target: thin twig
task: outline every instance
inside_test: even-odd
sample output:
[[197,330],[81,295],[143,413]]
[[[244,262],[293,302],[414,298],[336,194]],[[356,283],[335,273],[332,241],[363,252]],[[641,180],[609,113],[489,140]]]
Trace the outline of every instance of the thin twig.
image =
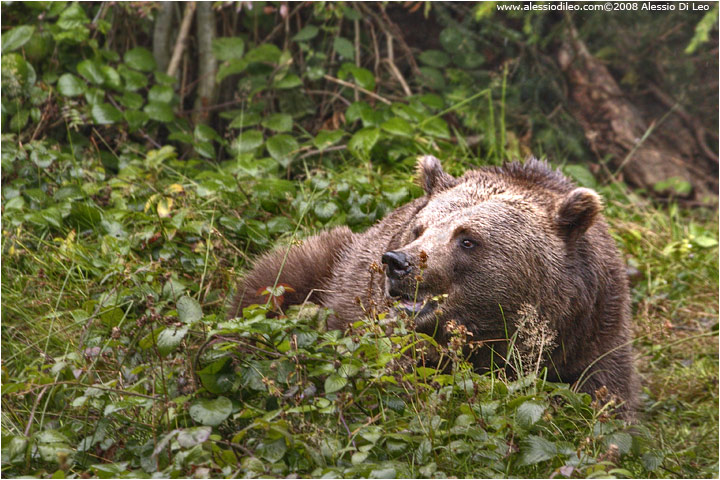
[[341,80],[326,74],[322,76],[327,80],[338,84],[347,87],[356,89],[371,97],[376,99],[388,105],[392,105],[391,101],[377,94],[352,83]]
[[406,95],[407,96],[411,96],[412,92],[404,78],[394,62],[393,36],[387,36],[388,57],[384,60],[388,66],[392,74],[394,75],[401,85]]
[[301,160],[305,158],[325,153],[330,152],[342,151],[347,149],[347,145],[340,145],[336,146],[332,146],[324,149],[313,150],[306,153],[298,157],[298,160]]
[[186,6],[185,11],[180,30],[166,74],[173,77],[176,74],[184,48],[185,44],[192,22],[196,6],[196,2],[188,2]]
[[45,385],[37,396],[33,405],[33,407],[24,432],[25,437],[28,437],[31,427],[33,423],[35,413],[39,404],[40,400],[47,390],[50,385]]

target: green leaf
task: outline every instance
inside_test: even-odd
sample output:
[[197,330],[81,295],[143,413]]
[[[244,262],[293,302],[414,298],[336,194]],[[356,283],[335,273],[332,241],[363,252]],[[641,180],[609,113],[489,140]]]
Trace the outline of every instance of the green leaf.
[[517,409],[515,413],[515,418],[519,424],[525,427],[529,427],[541,419],[546,407],[545,405],[533,400],[528,400],[521,404]]
[[693,54],[701,44],[705,43],[709,40],[711,31],[716,28],[718,21],[718,16],[720,12],[720,6],[716,5],[712,10],[706,13],[702,19],[698,23],[695,28],[695,33],[685,50],[685,54]]
[[[2,80],[2,84],[3,94],[12,97],[19,95],[34,85],[37,77],[33,66],[29,63],[18,53],[11,53],[2,55],[0,72]],[[3,111],[6,107],[3,104]]]
[[227,62],[221,65],[216,76],[216,82],[220,83],[227,77],[231,75],[237,74],[242,72],[246,69],[250,62],[246,59],[232,59]]
[[284,134],[280,134],[269,138],[266,143],[267,150],[273,159],[274,159],[284,167],[286,167],[290,164],[294,157],[295,152],[300,148],[294,137]]
[[338,207],[333,201],[329,201],[319,203],[315,206],[313,210],[315,214],[321,221],[326,222],[330,220],[338,211]]
[[159,103],[164,103],[168,104],[171,103],[174,97],[174,92],[172,88],[168,86],[162,85],[154,85],[148,93],[148,101],[152,103],[154,102]]
[[450,60],[446,52],[444,52],[437,50],[425,50],[418,57],[421,62],[431,67],[440,68],[444,68],[449,64]]
[[118,109],[111,105],[106,103],[99,103],[92,106],[91,113],[95,124],[101,125],[104,124],[111,124],[123,120],[123,114]]
[[233,118],[233,119],[227,128],[237,128],[241,129],[247,127],[256,125],[260,123],[261,119],[260,115],[254,112],[243,111],[235,116],[229,118]]
[[148,79],[146,75],[142,73],[131,70],[124,65],[119,65],[118,70],[125,83],[125,91],[135,91],[141,88],[144,88],[148,83]]
[[147,49],[143,47],[137,47],[125,52],[124,59],[125,64],[134,69],[145,72],[150,72],[156,69],[156,62],[151,52]]
[[381,128],[391,134],[400,136],[404,136],[408,137],[413,135],[413,127],[405,120],[399,117],[394,117],[385,122],[381,126]]
[[366,156],[378,141],[380,134],[380,129],[375,127],[365,127],[354,134],[348,143],[348,147],[350,151],[360,156]]
[[34,26],[22,25],[11,29],[3,34],[0,42],[1,44],[1,49],[2,53],[10,52],[21,47],[31,39],[35,30]]
[[354,47],[352,42],[342,37],[339,36],[334,38],[333,45],[334,50],[344,59],[352,61],[355,57]]
[[159,103],[151,102],[142,109],[148,115],[150,119],[166,123],[172,122],[175,117],[172,108],[168,105],[164,103]]
[[184,448],[189,448],[203,443],[208,440],[212,432],[212,427],[202,426],[204,427],[195,427],[182,429],[178,432],[177,441],[180,446]]
[[99,85],[103,84],[105,80],[103,73],[99,65],[93,60],[88,59],[78,63],[77,68],[79,74],[92,83]]
[[83,26],[90,21],[82,7],[78,2],[74,2],[66,9],[60,13],[57,23],[58,27],[64,30],[69,30],[76,29]]
[[228,418],[232,411],[232,404],[231,400],[222,396],[213,400],[205,399],[197,400],[189,409],[189,413],[192,419],[203,425],[212,426],[216,426],[220,424]]
[[313,140],[313,145],[320,150],[324,150],[324,149],[337,143],[345,134],[345,132],[341,130],[327,131],[329,130],[320,130],[317,135]]
[[132,131],[136,130],[144,126],[149,119],[149,115],[144,112],[139,111],[135,110],[126,110],[124,113],[125,120],[127,121],[128,125]]
[[438,117],[435,117],[421,123],[421,130],[428,135],[440,138],[449,139],[450,135],[449,129],[446,122],[442,118]]
[[269,117],[262,121],[262,126],[271,130],[278,132],[286,132],[292,130],[293,123],[292,116],[288,114],[282,113],[277,113],[269,116]]
[[424,85],[436,90],[443,90],[446,84],[445,80],[441,71],[435,68],[431,67],[420,67],[421,79]]
[[194,298],[187,296],[183,296],[178,300],[177,305],[178,317],[180,321],[186,324],[191,325],[198,321],[202,318],[202,310],[200,305]]
[[142,107],[144,100],[142,96],[134,92],[126,91],[120,98],[116,97],[120,104],[127,108],[136,110]]
[[255,130],[248,130],[241,133],[231,144],[230,150],[236,154],[236,155],[242,153],[249,152],[254,150],[263,144],[264,140],[262,132]]
[[289,89],[297,87],[303,84],[302,83],[301,79],[295,74],[290,73],[281,78],[274,80],[273,86],[278,89]]
[[120,76],[115,69],[108,65],[102,65],[100,68],[102,74],[104,78],[104,84],[116,90],[120,90],[122,86]]
[[213,53],[217,59],[223,61],[242,58],[245,48],[244,40],[239,37],[221,37],[213,40],[212,45],[212,49]]
[[581,186],[591,188],[596,188],[597,184],[596,180],[594,176],[586,166],[577,164],[571,164],[563,167],[564,173],[569,176],[573,179]]
[[718,245],[718,240],[710,236],[704,235],[694,239],[693,242],[698,246],[702,248],[710,248],[714,247]]
[[281,50],[276,46],[270,43],[263,43],[263,44],[249,51],[245,58],[249,62],[259,62],[276,64],[279,60],[282,54]]
[[337,374],[338,373],[333,373],[327,377],[324,384],[324,388],[326,393],[332,393],[341,390],[348,383],[348,379]]
[[296,35],[292,37],[292,40],[296,42],[308,41],[315,37],[319,33],[319,29],[313,25],[307,25],[299,31]]
[[159,354],[164,356],[175,350],[180,344],[188,331],[188,326],[183,327],[168,327],[157,335],[157,345]]
[[533,465],[553,458],[558,453],[555,444],[541,437],[534,435],[530,435],[521,443],[520,456],[520,465]]
[[277,462],[283,458],[287,450],[286,441],[284,436],[274,441],[267,443],[263,443],[259,446],[258,450],[259,456],[273,463]]
[[448,27],[441,32],[439,38],[441,44],[446,52],[453,54],[457,53],[465,41],[467,36],[462,33],[459,29],[452,27]]

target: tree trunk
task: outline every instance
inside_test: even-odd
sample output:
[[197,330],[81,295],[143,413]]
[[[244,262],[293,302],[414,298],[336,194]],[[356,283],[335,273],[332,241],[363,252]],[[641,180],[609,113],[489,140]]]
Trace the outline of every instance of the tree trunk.
[[605,66],[591,55],[571,23],[567,35],[558,52],[558,61],[568,80],[570,91],[570,110],[585,131],[585,136],[594,152],[601,158],[609,157],[614,177],[623,179],[632,185],[660,193],[670,193],[662,186],[690,184],[692,191],[675,191],[679,195],[700,199],[709,195],[717,196],[717,172],[701,152],[693,136],[673,114],[673,109],[648,123],[644,118],[640,110],[625,97],[619,86]]

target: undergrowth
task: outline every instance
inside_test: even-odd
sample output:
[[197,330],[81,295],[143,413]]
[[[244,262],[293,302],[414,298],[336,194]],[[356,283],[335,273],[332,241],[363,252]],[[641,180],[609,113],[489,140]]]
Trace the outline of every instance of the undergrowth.
[[[225,311],[237,277],[258,253],[278,245],[288,245],[325,228],[343,224],[360,231],[422,192],[412,181],[416,155],[434,153],[450,173],[524,157],[528,150],[505,123],[510,100],[520,91],[507,68],[484,67],[475,45],[449,26],[442,38],[446,54],[437,50],[420,57],[424,76],[409,79],[418,93],[384,102],[358,98],[352,88],[338,88],[342,112],[320,128],[301,94],[327,71],[368,91],[380,90],[373,72],[346,61],[347,43],[320,38],[342,17],[353,23],[353,10],[345,6],[319,6],[316,20],[291,38],[294,49],[304,52],[305,69],[287,61],[291,54],[271,44],[253,44],[248,37],[224,39],[215,45],[224,76],[237,83],[243,101],[225,113],[226,130],[188,122],[173,79],[157,70],[150,51],[141,46],[118,53],[102,47],[111,22],[102,16],[90,33],[94,5],[16,5],[11,13],[28,21],[3,33],[2,190],[2,475],[6,477],[309,477],[716,477],[718,473],[718,224],[716,211],[683,208],[673,200],[660,204],[616,181],[599,183],[585,166],[573,163],[581,143],[548,127],[538,150],[555,152],[551,162],[583,186],[596,188],[606,199],[606,216],[631,272],[637,362],[643,382],[639,423],[628,426],[574,386],[545,382],[543,372],[533,370],[509,379],[502,371],[474,374],[454,342],[444,354],[455,360],[452,370],[434,370],[416,361],[431,340],[386,317],[356,323],[348,334],[325,330],[327,311],[312,305],[287,309],[284,316],[270,316],[264,306],[248,307],[239,318],[226,318]],[[467,143],[466,132],[483,132]],[[256,22],[267,21],[257,8]]]

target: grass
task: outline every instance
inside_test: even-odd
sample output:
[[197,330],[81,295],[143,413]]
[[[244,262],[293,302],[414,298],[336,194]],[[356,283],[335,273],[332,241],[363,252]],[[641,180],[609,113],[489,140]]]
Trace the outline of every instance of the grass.
[[[370,179],[377,173],[348,165],[342,173],[320,167],[300,185],[260,177],[249,201],[236,203],[238,192],[219,186],[230,177],[227,165],[213,172],[170,158],[166,167],[153,171],[130,167],[111,177],[85,180],[85,190],[97,193],[64,202],[64,166],[35,178],[53,197],[39,202],[32,191],[4,208],[2,249],[3,475],[74,476],[84,472],[97,476],[173,475],[228,476],[338,475],[343,476],[520,476],[713,477],[718,466],[717,219],[715,212],[656,206],[616,184],[598,187],[607,200],[607,216],[622,251],[636,270],[632,291],[638,367],[643,379],[643,412],[639,425],[630,429],[606,416],[584,395],[542,381],[542,371],[511,381],[500,374],[477,376],[462,361],[452,374],[412,367],[403,351],[412,351],[418,340],[404,325],[356,325],[354,339],[317,331],[323,311],[290,312],[288,318],[267,319],[263,310],[248,310],[243,321],[223,321],[223,308],[234,279],[247,260],[291,224],[306,232],[360,215],[351,209],[364,194],[367,207],[357,228],[362,228],[395,204],[371,202],[385,198]],[[396,192],[395,205],[408,199],[408,170],[386,170],[380,182],[385,191]],[[311,197],[316,204],[335,198],[340,213],[325,221],[304,202]],[[55,226],[52,208],[71,212]],[[260,224],[279,224],[277,232],[259,230]],[[84,166],[92,170],[94,160],[88,156]]]

